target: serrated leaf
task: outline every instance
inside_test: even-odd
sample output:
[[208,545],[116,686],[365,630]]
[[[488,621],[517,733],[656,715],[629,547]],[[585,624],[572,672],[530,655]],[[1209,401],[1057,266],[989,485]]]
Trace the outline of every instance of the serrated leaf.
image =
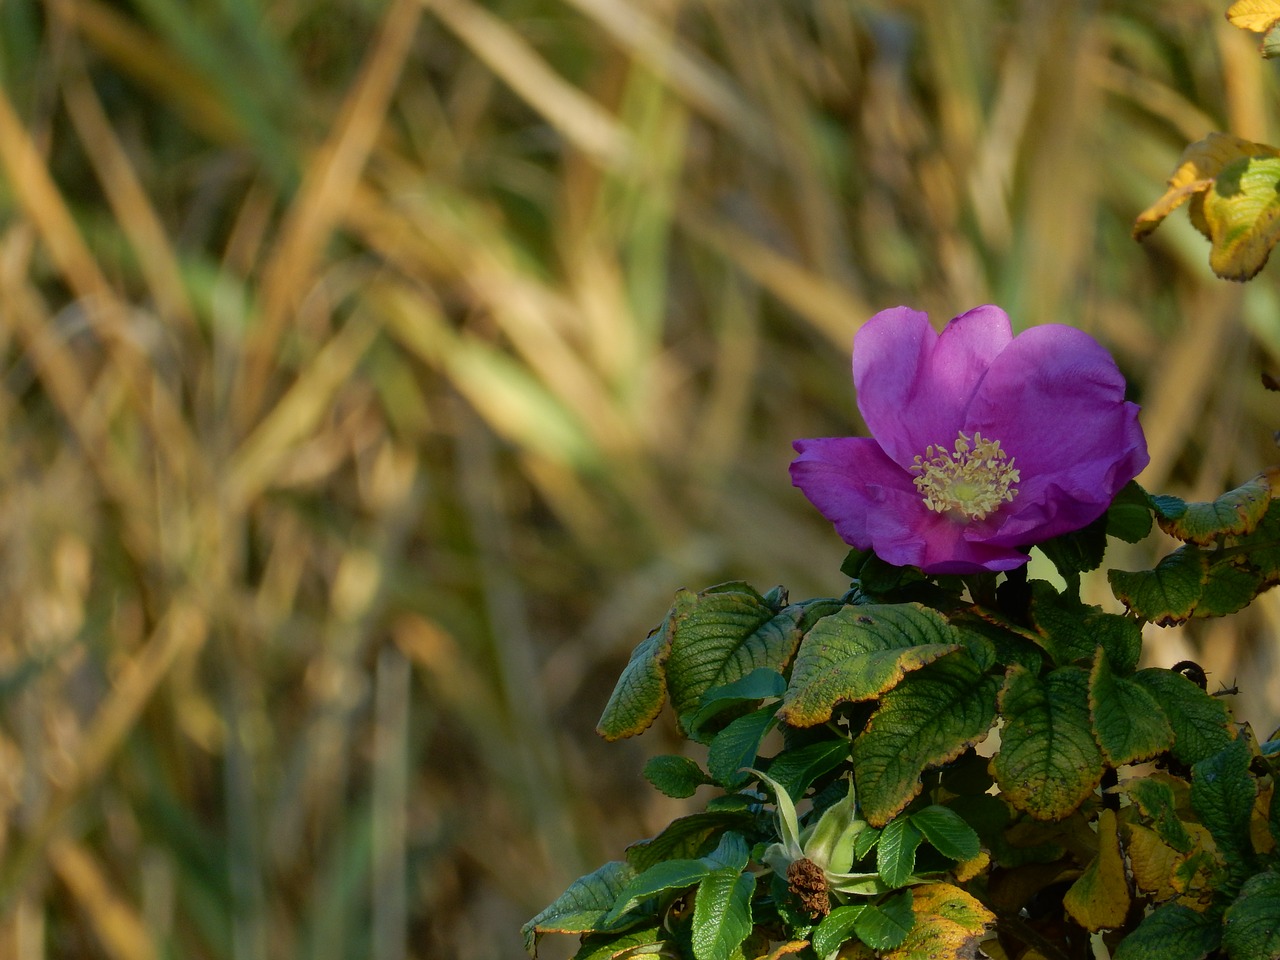
[[605,917],[605,923],[611,923],[641,901],[665,892],[682,890],[694,886],[710,873],[710,869],[703,860],[682,859],[661,861],[630,880],[619,893],[610,911]]
[[612,960],[621,956],[631,960],[658,960],[665,955],[663,951],[668,942],[667,935],[661,924],[649,924],[642,927],[617,934],[595,934],[584,937],[581,946],[571,960]]
[[1108,580],[1114,594],[1134,614],[1144,620],[1167,626],[1184,622],[1189,618],[1202,597],[1204,585],[1208,578],[1208,555],[1194,547],[1182,547],[1162,559],[1153,570],[1131,572],[1114,569],[1108,571]]
[[856,935],[855,924],[858,917],[866,908],[865,904],[837,906],[821,921],[812,933],[812,948],[819,957],[827,957],[841,945]]
[[947,883],[934,883],[913,888],[915,923],[901,945],[881,956],[883,960],[969,960],[976,955],[976,946],[996,919],[994,914],[964,890]]
[[665,666],[667,690],[682,730],[688,735],[706,692],[742,679],[758,669],[785,670],[800,640],[798,625],[805,613],[799,605],[776,611],[758,593],[745,584],[734,583],[718,586],[677,604],[668,618],[671,643]]
[[755,822],[755,816],[744,808],[701,812],[678,818],[670,823],[655,837],[633,843],[625,850],[627,861],[636,873],[642,872],[662,861],[678,859],[695,859],[703,855],[704,851],[714,847],[722,835],[728,830],[748,830]]
[[1087,605],[1072,597],[1060,595],[1051,585],[1043,581],[1033,581],[1030,613],[1043,647],[1060,667],[1075,662],[1092,662],[1098,645],[1105,650],[1114,668],[1121,674],[1131,673],[1136,667],[1140,657],[1142,644],[1141,627],[1133,618],[1105,612],[1099,607]]
[[1201,598],[1194,610],[1194,617],[1201,618],[1225,616],[1239,611],[1249,604],[1265,587],[1263,576],[1260,572],[1246,565],[1243,558],[1211,559]]
[[1113,954],[1113,960],[1203,960],[1221,944],[1222,928],[1219,919],[1212,914],[1199,913],[1179,903],[1167,903],[1157,908],[1132,932],[1122,940]]
[[1148,668],[1135,673],[1133,680],[1146,688],[1160,705],[1174,732],[1174,741],[1170,752],[1180,762],[1191,765],[1217,753],[1232,741],[1230,712],[1225,703],[1209,695],[1189,679],[1168,669]]
[[712,783],[712,779],[701,768],[695,761],[687,757],[672,755],[653,756],[647,761],[643,770],[643,775],[652,785],[666,796],[674,798],[687,798],[693,796],[699,786]]
[[1124,860],[1120,849],[1115,811],[1104,809],[1099,813],[1097,831],[1098,853],[1068,890],[1063,899],[1064,910],[1080,925],[1091,932],[1122,927],[1125,921],[1131,900],[1126,877]]
[[1043,680],[1016,666],[1009,670],[999,703],[1005,722],[1001,736],[1001,747],[992,764],[1003,795],[1014,806],[1040,820],[1060,820],[1076,809],[1101,781],[1104,760],[1093,736],[1088,704],[1088,674],[1076,667],[1060,667]]
[[889,950],[902,944],[915,922],[915,917],[912,909],[913,899],[912,889],[907,888],[876,904],[869,904],[855,920],[855,929],[861,941],[876,950]]
[[1150,533],[1153,523],[1151,500],[1146,492],[1135,481],[1130,481],[1114,499],[1106,514],[1106,531],[1108,535],[1129,543],[1138,543]]
[[892,688],[906,674],[960,648],[956,632],[939,613],[914,603],[910,604],[872,604],[847,607],[817,623],[804,638],[794,661],[791,680],[778,718],[795,726],[809,726],[827,721],[838,703],[871,699]]
[[770,668],[762,668],[753,671],[733,682],[709,689],[702,695],[699,708],[689,721],[689,728],[694,738],[701,741],[704,725],[725,711],[749,703],[781,697],[786,687],[786,681],[778,671]]
[[1226,11],[1226,18],[1234,26],[1257,33],[1266,33],[1280,18],[1280,0],[1235,0]]
[[1214,544],[1221,536],[1240,536],[1252,532],[1267,512],[1271,494],[1271,484],[1264,473],[1211,501],[1186,503],[1184,511],[1176,518],[1161,516],[1158,522],[1163,531],[1176,539],[1204,546]]
[[880,706],[852,747],[852,757],[859,797],[865,818],[874,825],[883,825],[905,807],[921,788],[919,777],[924,770],[950,761],[987,735],[995,719],[998,678],[985,676],[964,653],[954,653],[908,676],[882,697]]
[[756,882],[756,875],[731,869],[722,869],[710,873],[701,883],[695,896],[691,935],[691,944],[696,960],[730,960],[752,930],[751,898]]
[[612,741],[640,734],[650,726],[659,714],[666,699],[665,662],[670,652],[669,614],[663,625],[652,633],[634,649],[605,707],[597,726],[597,732],[607,740]]
[[1244,885],[1235,901],[1226,910],[1223,920],[1223,946],[1232,960],[1274,960],[1280,956],[1280,872],[1270,870],[1252,876]]
[[922,832],[924,837],[939,853],[955,861],[966,861],[977,857],[980,852],[980,839],[977,833],[960,815],[950,808],[935,804],[916,811],[910,815],[911,823]]
[[725,788],[733,789],[745,782],[749,775],[741,771],[754,765],[762,741],[775,724],[776,704],[752,712],[734,720],[712,739],[708,752],[708,770],[714,780]]
[[1218,173],[1203,199],[1203,214],[1211,238],[1210,267],[1220,278],[1238,281],[1249,280],[1261,270],[1280,235],[1280,156],[1242,156],[1227,165]]
[[585,933],[607,929],[604,919],[614,905],[619,894],[636,874],[629,864],[621,861],[612,861],[577,880],[554,901],[522,926],[521,930],[527,952],[533,953],[538,937],[546,933]]
[[1155,831],[1139,824],[1130,824],[1127,828],[1127,839],[1125,848],[1137,892],[1151,896],[1157,902],[1171,899],[1179,892],[1172,882],[1174,870],[1185,857],[1164,841]]
[[1243,739],[1236,739],[1216,754],[1197,763],[1192,767],[1191,806],[1210,833],[1233,871],[1243,867],[1252,856],[1249,826],[1255,799],[1257,783],[1249,773],[1250,751]]
[[971,650],[973,643],[969,638],[975,635],[993,648],[994,658],[991,663],[983,663],[978,657],[974,660],[985,670],[997,664],[1004,667],[1018,662],[1036,674],[1040,671],[1044,656],[1040,643],[1042,638],[1035,632],[1012,622],[989,610],[974,610],[952,620],[967,650]]
[[1101,565],[1106,548],[1107,520],[1105,515],[1083,528],[1035,545],[1053,564],[1063,578],[1069,583],[1079,583],[1079,575],[1094,570]]
[[768,766],[768,774],[792,796],[801,797],[815,779],[838,768],[842,764],[850,759],[850,742],[844,738],[819,741],[800,748],[779,753]]
[[1188,200],[1193,200],[1192,223],[1208,237],[1212,238],[1202,213],[1197,215],[1197,201],[1203,203],[1203,195],[1214,185],[1216,177],[1233,162],[1253,156],[1274,157],[1280,154],[1273,148],[1265,144],[1251,142],[1227,133],[1213,132],[1202,139],[1187,146],[1180,157],[1177,165],[1167,182],[1167,189],[1163,196],[1136,218],[1133,229],[1133,238],[1140,241],[1157,228],[1163,219]]
[[906,884],[914,871],[916,852],[923,838],[923,833],[911,821],[910,817],[899,817],[886,824],[881,832],[876,850],[877,854],[877,871],[888,886],[896,888]]
[[1104,652],[1100,648],[1089,677],[1089,708],[1096,740],[1107,762],[1114,767],[1149,759],[1170,749],[1174,738],[1173,729],[1155,699],[1143,686],[1129,679],[1115,675]]
[[1193,842],[1185,827],[1178,818],[1173,791],[1167,783],[1150,777],[1138,777],[1127,781],[1120,787],[1145,818],[1152,822],[1159,837],[1173,849],[1183,854],[1191,852]]

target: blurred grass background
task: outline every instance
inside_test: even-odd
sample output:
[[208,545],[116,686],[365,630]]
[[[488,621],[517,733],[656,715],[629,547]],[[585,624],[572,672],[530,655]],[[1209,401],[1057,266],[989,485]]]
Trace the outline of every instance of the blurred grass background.
[[[1004,304],[1020,326],[1063,321],[1090,331],[1114,349],[1142,404],[1153,457],[1147,488],[1206,498],[1276,462],[1280,398],[1260,387],[1259,372],[1280,369],[1279,268],[1240,288],[1209,275],[1206,244],[1178,214],[1141,248],[1128,238],[1133,217],[1159,195],[1183,145],[1214,129],[1277,142],[1276,73],[1213,0],[952,0],[649,0],[0,0],[0,958],[514,958],[522,955],[517,927],[573,880],[679,813],[638,777],[645,755],[674,748],[666,732],[608,747],[592,727],[630,648],[661,618],[675,589],[739,578],[809,596],[840,592],[843,545],[787,481],[791,439],[856,430],[847,351],[856,327],[877,309],[906,302],[944,319],[983,301]],[[1238,712],[1268,732],[1280,714],[1280,599],[1270,593],[1242,617],[1153,634],[1153,661],[1199,658],[1217,683],[1241,682]],[[1156,538],[1112,560],[1133,569],[1169,547]]]

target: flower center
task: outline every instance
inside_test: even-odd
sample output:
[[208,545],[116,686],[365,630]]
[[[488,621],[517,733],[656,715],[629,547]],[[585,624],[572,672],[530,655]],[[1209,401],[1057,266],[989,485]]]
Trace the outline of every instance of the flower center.
[[988,440],[975,432],[971,438],[960,432],[952,454],[939,446],[929,445],[923,456],[916,456],[909,472],[919,474],[913,481],[929,509],[970,521],[983,519],[993,512],[1004,502],[1011,502],[1016,495],[1020,474],[997,440]]

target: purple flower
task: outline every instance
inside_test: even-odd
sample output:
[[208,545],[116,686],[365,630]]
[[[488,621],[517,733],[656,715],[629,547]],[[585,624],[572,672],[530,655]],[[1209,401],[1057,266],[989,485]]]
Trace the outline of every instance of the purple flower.
[[1027,547],[1088,525],[1103,514],[1118,491],[1150,461],[1135,404],[1124,401],[1124,380],[1109,353],[1088,335],[1063,325],[1036,326],[1013,338],[1007,314],[990,304],[957,316],[937,335],[924,314],[902,306],[873,315],[854,339],[853,373],[859,408],[874,438],[798,439],[791,478],[848,543],[896,565],[913,565],[933,574],[1010,570],[1028,561]]

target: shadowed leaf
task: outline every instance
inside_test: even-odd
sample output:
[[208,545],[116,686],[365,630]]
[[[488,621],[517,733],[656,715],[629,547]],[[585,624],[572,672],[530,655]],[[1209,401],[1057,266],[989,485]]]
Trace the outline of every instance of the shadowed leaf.
[[1223,918],[1223,946],[1232,958],[1272,958],[1280,956],[1280,885],[1280,872],[1273,869],[1252,876],[1245,883],[1234,903],[1226,911]]
[[1189,765],[1214,755],[1229,745],[1232,740],[1229,709],[1221,700],[1210,696],[1196,684],[1182,675],[1166,669],[1150,668],[1135,673],[1133,680],[1147,689],[1161,707],[1174,732],[1174,740],[1170,753],[1181,762]]
[[1091,933],[1103,929],[1115,929],[1123,926],[1130,904],[1130,894],[1126,877],[1125,866],[1118,839],[1116,813],[1110,809],[1103,809],[1099,814],[1097,830],[1098,853],[1064,896],[1063,905],[1069,915]]

